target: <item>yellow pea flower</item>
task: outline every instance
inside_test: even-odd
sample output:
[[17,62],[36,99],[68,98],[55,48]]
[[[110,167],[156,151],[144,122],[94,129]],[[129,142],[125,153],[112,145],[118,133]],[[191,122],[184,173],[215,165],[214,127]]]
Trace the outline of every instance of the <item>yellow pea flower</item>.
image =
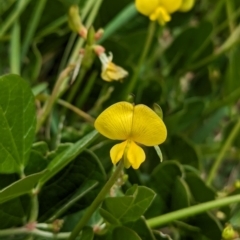
[[137,10],[144,15],[148,16],[152,21],[158,20],[158,22],[162,25],[163,25],[171,20],[171,14],[176,11],[178,10],[182,3],[182,0],[136,0],[136,2],[135,2]]
[[118,162],[123,158],[125,167],[128,168],[131,166],[135,169],[138,169],[142,162],[144,162],[146,157],[144,151],[138,144],[141,144],[147,146],[153,146],[158,145],[165,141],[167,135],[167,131],[165,125],[162,120],[153,110],[146,106],[141,104],[135,106],[127,102],[118,102],[120,103],[113,104],[100,114],[96,120],[94,125],[97,130],[104,136],[113,140],[123,140],[123,142],[118,144],[114,145],[110,151],[110,156],[114,165]]
[[162,25],[163,25],[171,20],[171,14],[179,10],[180,11],[189,11],[192,7],[194,3],[194,0],[136,0],[135,3],[137,10],[144,15],[149,17],[151,21],[156,21],[156,20]]
[[102,70],[101,77],[106,81],[110,82],[116,80],[116,81],[120,80],[124,78],[128,75],[128,72],[122,68],[123,67],[118,66],[112,62],[113,58],[113,56],[111,52],[108,57],[105,52],[103,52],[99,54],[99,58],[102,64]]

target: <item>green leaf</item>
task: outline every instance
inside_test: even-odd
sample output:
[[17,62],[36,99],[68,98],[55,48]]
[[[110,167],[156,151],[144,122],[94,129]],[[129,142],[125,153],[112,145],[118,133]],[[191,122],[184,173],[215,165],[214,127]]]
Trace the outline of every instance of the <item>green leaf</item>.
[[186,183],[182,178],[178,177],[177,177],[174,185],[172,189],[171,208],[174,211],[182,208],[186,208],[190,206],[190,192]]
[[[150,189],[146,187],[142,186],[136,186],[136,185],[127,190],[126,195],[127,196],[120,197],[116,197],[112,198],[110,197],[105,199],[102,206],[102,209],[108,212],[113,216],[107,220],[114,222],[114,219],[116,219],[123,223],[126,222],[135,221],[141,217],[148,208],[153,200],[155,196],[155,193]],[[106,214],[104,211],[104,215],[106,216]]]
[[46,156],[49,150],[47,143],[43,141],[39,141],[41,142],[37,142],[32,145],[32,150],[33,150],[44,156]]
[[25,223],[25,220],[30,209],[29,209],[31,205],[30,201],[30,197],[27,195],[25,195],[11,200],[7,202],[0,204],[0,220],[1,224],[0,225],[0,229],[12,228],[14,226],[18,226],[22,225],[22,227]]
[[182,170],[181,166],[178,162],[174,161],[165,161],[157,166],[152,173],[148,184],[157,194],[157,195],[152,204],[147,212],[147,216],[148,218],[168,212],[171,208],[171,203],[170,205],[169,199],[171,199],[172,195],[172,190],[176,183],[177,179],[177,178],[182,176]]
[[172,70],[173,72],[178,70],[184,66],[188,64],[193,62],[192,57],[195,61],[196,60],[202,57],[207,56],[212,52],[213,48],[211,42],[207,45],[206,51],[202,51],[200,57],[198,53],[194,53],[201,47],[205,40],[211,33],[213,29],[212,23],[208,22],[200,22],[200,24],[195,27],[188,28],[176,37],[171,45],[167,50],[166,53],[166,57],[169,63],[171,63],[172,67],[174,67]]
[[130,205],[131,206],[132,205],[134,201],[134,197],[132,196],[124,196],[122,197],[109,197],[104,200],[100,213],[101,214],[103,213],[102,217],[107,217],[106,221],[107,220],[110,223],[115,224],[113,223],[118,224],[118,222],[121,222],[121,219],[127,211]]
[[94,233],[92,227],[86,226],[82,229],[82,230],[80,238],[80,240],[93,240],[94,237]]
[[42,178],[40,181],[42,185],[43,184],[46,183],[46,182],[60,171],[68,164],[74,159],[82,152],[83,152],[90,143],[94,140],[95,140],[98,135],[98,132],[95,130],[90,133],[78,141],[66,150],[62,152],[53,159],[49,165],[47,169],[49,170]]
[[47,157],[48,161],[50,162],[54,159],[60,155],[74,144],[70,143],[62,143],[58,145],[57,148],[52,151],[48,152]]
[[128,227],[136,232],[142,240],[156,240],[153,234],[151,229],[147,225],[145,220],[144,217],[142,217],[137,220],[138,221],[126,223],[125,226]]
[[45,170],[49,162],[49,157],[48,150],[49,152],[48,146],[46,142],[40,141],[42,142],[37,142],[32,145],[32,148],[30,154],[30,160],[27,165],[24,172],[27,175],[33,174]]
[[46,168],[48,164],[48,160],[45,154],[43,154],[40,152],[32,149],[30,155],[30,160],[32,161],[29,161],[25,169],[25,174],[28,175],[36,173],[42,171]]
[[196,125],[196,123],[201,117],[205,107],[205,103],[201,98],[193,97],[189,99],[187,99],[184,103],[184,104],[181,109],[170,115],[166,117],[165,121],[168,131],[169,135],[180,133],[187,128],[192,125]]
[[141,239],[138,235],[137,233],[130,229],[126,227],[120,226],[122,227],[116,227],[113,231],[112,235],[112,239],[117,240],[141,240]]
[[63,205],[58,209],[54,215],[50,217],[49,221],[51,222],[63,215],[66,212],[73,206],[79,202],[79,200],[86,196],[89,192],[93,190],[99,183],[98,181],[90,180],[85,182],[84,182],[75,194]]
[[[168,158],[172,159],[176,159],[182,164],[189,165],[194,167],[198,169],[200,168],[200,159],[199,155],[200,155],[198,150],[194,144],[188,138],[176,135],[174,137],[173,135],[169,142],[166,146],[166,147]],[[174,152],[173,150],[174,147]],[[184,152],[183,150],[184,148]]]
[[[227,107],[223,107],[224,105],[221,106],[221,107],[207,118],[204,119],[203,123],[198,127],[196,129],[192,137],[192,140],[196,143],[200,143],[204,142],[207,138],[213,134],[214,134],[214,130],[215,130],[221,125],[221,121],[218,120],[221,119],[222,119],[227,116],[228,112],[228,108]],[[211,146],[208,147],[212,147],[214,145],[212,144],[207,144]]]
[[231,217],[229,221],[232,226],[238,228],[239,228],[240,216],[240,209],[238,204],[237,209],[235,208],[232,216]]
[[205,213],[199,214],[193,218],[188,222],[189,224],[199,228],[201,229],[201,233],[210,239],[221,239],[222,227],[219,221],[213,214],[207,212]]
[[186,173],[185,179],[187,183],[192,195],[194,199],[197,203],[201,202],[205,202],[210,201],[215,199],[215,196],[216,194],[213,189],[206,185],[206,183],[196,174],[192,172],[188,172],[190,173]]
[[42,172],[34,174],[33,174],[26,177],[17,181],[5,188],[0,191],[0,203],[3,203],[17,197],[30,192],[32,190],[39,180],[45,173],[46,172]]
[[[99,212],[101,215],[105,220],[106,221],[111,224],[114,225],[121,225],[120,221],[114,216],[106,210],[102,208],[101,209],[100,207]],[[123,199],[122,203],[123,202],[127,201],[125,202],[127,202],[128,197],[126,200]]]
[[[106,182],[106,175],[104,170],[99,160],[96,155],[89,151],[86,150],[78,156],[68,165],[49,181],[44,185],[39,195],[39,212],[40,220],[43,221],[50,218],[57,212],[61,211],[61,209],[66,207],[70,200],[74,199],[76,196],[81,195],[81,197],[76,201],[68,208],[61,213],[61,217],[84,209],[91,203]],[[90,187],[91,191],[86,190]],[[96,181],[99,184],[95,186]],[[93,184],[95,188],[92,188]]]
[[21,172],[26,164],[29,158],[30,150],[33,140],[35,132],[36,122],[35,110],[34,101],[34,97],[28,84],[20,77],[16,75],[11,74],[0,77],[0,130],[1,134],[0,143],[0,172],[5,173]]
[[126,195],[134,196],[134,201],[132,205],[126,213],[124,217],[123,216],[122,221],[126,222],[130,221],[134,221],[141,217],[147,209],[148,209],[156,195],[154,191],[151,189],[144,186],[137,186],[135,185],[127,190]]

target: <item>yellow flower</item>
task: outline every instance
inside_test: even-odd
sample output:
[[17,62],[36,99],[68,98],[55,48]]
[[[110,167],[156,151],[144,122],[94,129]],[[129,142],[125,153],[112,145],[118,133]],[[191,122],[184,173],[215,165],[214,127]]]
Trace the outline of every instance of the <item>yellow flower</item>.
[[156,20],[162,25],[163,25],[171,20],[171,14],[179,10],[180,11],[187,11],[191,9],[194,3],[194,0],[136,0],[135,4],[138,11],[144,15],[149,16],[150,20],[154,21]]
[[110,155],[113,165],[120,161],[123,156],[125,168],[129,168],[131,165],[134,169],[138,169],[141,163],[145,161],[145,154],[142,148],[138,144],[142,144],[146,146],[153,146],[158,145],[165,141],[167,135],[167,131],[165,125],[160,117],[152,110],[148,107],[142,104],[134,106],[134,105],[127,102],[118,102],[120,103],[113,104],[99,115],[94,124],[96,129],[103,135],[108,138],[115,140],[123,140],[123,142],[118,144],[114,145],[110,151]]
[[99,54],[99,58],[102,63],[102,70],[101,77],[106,81],[110,82],[114,80],[118,81],[124,78],[128,75],[128,72],[119,66],[116,65],[112,62],[113,56],[111,52],[108,57],[105,52],[103,52]]

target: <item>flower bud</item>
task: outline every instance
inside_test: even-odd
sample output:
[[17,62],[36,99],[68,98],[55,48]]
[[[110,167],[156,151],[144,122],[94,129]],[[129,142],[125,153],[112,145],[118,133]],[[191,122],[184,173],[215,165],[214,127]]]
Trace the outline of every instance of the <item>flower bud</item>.
[[235,234],[236,234],[232,226],[230,225],[229,225],[225,227],[222,233],[222,238],[226,240],[230,240],[235,238]]
[[86,28],[82,25],[81,19],[79,13],[79,9],[77,5],[73,5],[69,8],[68,15],[68,22],[69,26],[72,31],[77,33],[81,35],[82,37],[86,38],[87,32]]

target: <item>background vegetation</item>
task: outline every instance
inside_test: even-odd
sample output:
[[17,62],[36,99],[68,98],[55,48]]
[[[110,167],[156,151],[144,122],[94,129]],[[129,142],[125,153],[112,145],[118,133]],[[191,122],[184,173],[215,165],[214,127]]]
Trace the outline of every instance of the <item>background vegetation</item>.
[[[168,139],[161,147],[164,160],[161,164],[154,148],[144,148],[147,158],[138,171],[128,168],[111,190],[111,198],[106,198],[100,210],[94,213],[88,227],[84,228],[79,239],[141,239],[145,240],[172,239],[203,240],[238,239],[240,227],[240,173],[240,139],[239,135],[240,121],[239,105],[240,89],[240,2],[236,0],[196,1],[194,8],[188,13],[174,13],[171,21],[164,27],[150,23],[149,19],[137,12],[132,0],[113,1],[109,0],[37,0],[0,0],[0,76],[0,118],[0,202],[0,239],[67,239],[72,230],[111,174],[113,168],[109,155],[110,148],[116,143],[101,136],[94,130],[93,123],[95,118],[107,107],[114,103],[125,100],[129,94],[133,94],[134,102],[144,104],[152,108],[154,103],[160,104],[163,112],[163,118],[168,130]],[[113,53],[114,61],[130,73],[123,81],[107,82],[101,79],[101,63],[95,55],[90,53],[83,61],[75,81],[71,83],[73,66],[78,60],[79,50],[88,46],[76,33],[72,33],[67,22],[68,8],[74,4],[79,4],[81,18],[86,27],[104,28],[105,32],[99,42],[108,51]],[[61,85],[55,87],[61,78]],[[118,217],[124,211],[126,215]]]

